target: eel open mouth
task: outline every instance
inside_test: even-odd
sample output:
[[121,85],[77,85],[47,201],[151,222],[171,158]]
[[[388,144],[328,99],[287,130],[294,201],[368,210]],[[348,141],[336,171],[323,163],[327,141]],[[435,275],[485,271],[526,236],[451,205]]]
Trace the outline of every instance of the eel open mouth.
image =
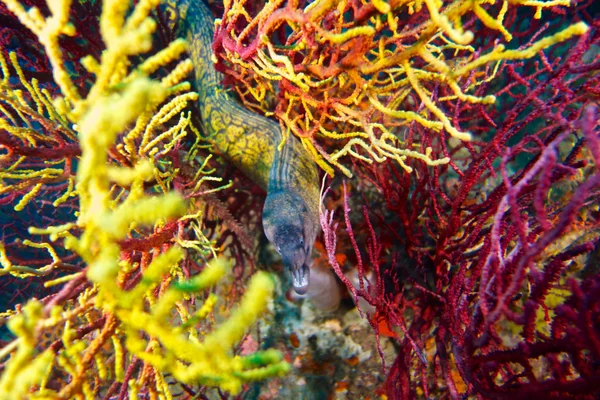
[[297,294],[302,295],[306,294],[308,288],[310,275],[310,268],[304,264],[298,267],[294,267],[290,268],[290,273],[292,280],[292,285],[294,290]]

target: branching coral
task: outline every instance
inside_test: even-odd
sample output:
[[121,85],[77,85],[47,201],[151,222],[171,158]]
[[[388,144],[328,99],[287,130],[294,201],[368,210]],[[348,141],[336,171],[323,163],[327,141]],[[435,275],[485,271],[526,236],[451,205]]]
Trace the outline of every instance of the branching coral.
[[[10,61],[26,91],[11,90],[8,84],[10,77],[9,64],[2,54],[0,54],[3,76],[0,92],[3,117],[0,122],[3,133],[0,140],[6,153],[2,155],[2,163],[9,166],[3,170],[0,177],[4,183],[0,191],[5,203],[11,203],[21,193],[28,193],[14,206],[17,211],[22,210],[33,197],[44,189],[61,193],[53,205],[58,206],[70,196],[74,183],[69,177],[72,171],[71,158],[79,154],[80,150],[75,143],[76,134],[71,128],[68,121],[53,106],[51,96],[47,89],[41,89],[37,80],[27,81],[19,64],[15,53],[10,53]],[[34,168],[31,159],[46,159],[48,167]],[[40,124],[44,129],[45,134],[40,134],[31,124]],[[31,100],[31,106],[27,99]]]
[[[447,143],[453,162],[432,169],[415,165],[416,174],[407,175],[390,161],[377,165],[357,161],[354,165],[363,195],[349,197],[350,190],[341,193],[344,230],[339,228],[332,211],[323,211],[322,224],[329,260],[343,279],[349,265],[339,265],[339,253],[356,258],[358,283],[344,280],[353,295],[369,304],[368,316],[377,334],[391,334],[400,344],[401,349],[389,371],[385,388],[390,398],[436,397],[443,392],[453,398],[476,396],[487,398],[527,398],[531,396],[595,398],[599,389],[593,385],[600,375],[597,363],[600,339],[597,255],[599,236],[598,200],[600,195],[598,164],[598,70],[599,27],[584,3],[567,15],[580,14],[593,26],[588,34],[552,51],[540,52],[534,60],[508,63],[498,67],[498,106],[480,114],[465,102],[456,111],[462,123],[480,127],[480,139],[465,143],[456,141]],[[361,223],[353,220],[352,205],[362,205]],[[548,22],[552,30],[563,26],[566,22],[559,17]],[[423,126],[414,126],[422,137],[429,134]],[[475,89],[479,97],[489,89],[484,86]],[[529,29],[533,33],[540,28],[533,24]]]
[[[29,228],[32,235],[48,235],[53,244],[28,242],[23,245],[44,248],[53,260],[43,268],[16,265],[6,245],[1,247],[2,273],[28,279],[65,267],[62,256],[53,249],[58,245],[74,256],[76,264],[67,269],[72,273],[45,282],[45,286],[63,286],[58,292],[41,300],[33,299],[9,314],[8,327],[17,336],[0,354],[4,362],[0,385],[1,398],[92,398],[130,395],[134,399],[139,391],[171,398],[174,383],[166,384],[169,375],[192,394],[190,386],[209,385],[237,394],[243,383],[285,373],[288,367],[278,352],[269,350],[241,356],[235,355],[234,348],[265,309],[275,287],[271,277],[261,272],[251,279],[241,303],[214,329],[210,319],[218,300],[213,287],[230,270],[224,257],[205,263],[218,252],[201,230],[205,220],[201,194],[216,190],[204,187],[206,181],[219,181],[199,154],[199,135],[183,111],[187,103],[197,98],[187,82],[182,82],[191,69],[190,60],[179,61],[160,81],[146,77],[179,59],[186,44],[177,40],[131,69],[129,58],[150,50],[155,23],[147,16],[157,1],[140,1],[128,16],[126,2],[105,1],[100,22],[100,32],[106,47],[99,61],[91,56],[81,61],[95,78],[92,86],[81,92],[71,79],[59,46],[59,35],[76,33],[68,21],[69,1],[49,3],[51,15],[45,18],[37,7],[26,11],[20,3],[8,0],[4,2],[20,21],[39,37],[48,54],[56,84],[63,96],[52,96],[50,91],[27,79],[13,52],[9,62],[1,58],[3,79],[0,85],[2,165],[2,188],[6,204],[21,194],[22,198],[14,208],[18,212],[31,202],[52,200],[57,210],[68,200],[77,203],[76,219],[60,225]],[[189,137],[195,138],[188,154],[182,156],[178,150]],[[185,196],[194,199],[187,203],[182,195],[170,190],[177,185],[186,189]],[[12,87],[16,80],[26,89],[22,92]],[[190,175],[173,164],[198,171]],[[189,280],[193,267],[201,271]],[[9,246],[16,251],[21,243],[17,242]],[[11,66],[19,80],[11,78]]]
[[[363,1],[313,1],[302,10],[298,1],[269,1],[256,16],[250,17],[246,1],[226,1],[223,20],[218,21],[214,47],[221,68],[243,84],[244,90],[236,89],[248,104],[268,111],[265,94],[275,92],[273,85],[278,83],[279,101],[274,113],[283,123],[286,129],[300,138],[322,168],[331,175],[336,167],[347,176],[353,175],[347,165],[342,164],[342,157],[349,156],[367,162],[382,162],[389,158],[395,160],[408,172],[413,171],[406,158],[413,158],[432,166],[449,163],[448,154],[431,152],[435,142],[446,140],[446,135],[463,140],[470,140],[472,136],[449,110],[459,104],[488,105],[495,102],[494,94],[473,95],[474,89],[494,78],[501,61],[530,58],[552,45],[588,31],[584,23],[573,24],[554,34],[510,51],[501,43],[486,43],[484,36],[477,38],[471,30],[482,23],[488,30],[500,32],[508,42],[513,36],[507,27],[514,21],[518,9],[531,6],[536,8],[535,18],[540,18],[542,9],[569,5],[569,1],[527,2],[503,2],[493,6],[487,1],[459,0],[448,2],[430,0],[418,1],[364,2]],[[439,133],[441,137],[417,138],[407,129],[413,122]]]

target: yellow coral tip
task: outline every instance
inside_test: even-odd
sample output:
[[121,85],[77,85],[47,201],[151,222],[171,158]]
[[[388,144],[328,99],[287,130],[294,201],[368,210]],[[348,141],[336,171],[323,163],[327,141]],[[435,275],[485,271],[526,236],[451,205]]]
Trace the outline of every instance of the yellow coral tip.
[[373,5],[380,13],[385,14],[389,12],[391,8],[389,4],[382,0],[373,0]]

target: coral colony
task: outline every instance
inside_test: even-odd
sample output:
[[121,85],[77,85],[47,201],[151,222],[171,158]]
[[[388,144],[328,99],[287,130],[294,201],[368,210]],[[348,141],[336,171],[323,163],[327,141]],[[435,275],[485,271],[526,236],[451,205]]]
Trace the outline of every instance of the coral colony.
[[[322,172],[321,229],[313,256],[313,282],[307,298],[292,304],[279,260],[259,234],[264,193],[219,156],[205,137],[195,114],[191,59],[186,59],[186,43],[169,32],[159,1],[81,0],[0,0],[0,399],[129,399],[287,398],[293,387],[303,387],[307,398],[440,399],[598,398],[600,377],[600,16],[596,0],[424,0],[208,1],[216,17],[212,61],[223,76],[223,85],[247,108],[280,122],[285,137],[297,136]],[[352,312],[367,326],[361,339],[339,326]],[[352,377],[377,377],[362,392]],[[309,392],[314,377],[322,377],[321,392]],[[371,343],[376,351],[369,357],[363,350]]]

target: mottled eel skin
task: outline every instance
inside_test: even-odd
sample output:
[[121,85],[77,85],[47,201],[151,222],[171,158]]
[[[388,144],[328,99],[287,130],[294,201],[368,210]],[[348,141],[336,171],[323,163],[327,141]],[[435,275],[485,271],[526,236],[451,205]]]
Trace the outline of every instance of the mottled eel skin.
[[204,130],[219,152],[228,159],[268,193],[263,210],[263,225],[266,236],[282,256],[283,262],[292,279],[292,285],[297,293],[305,294],[308,286],[312,248],[319,230],[319,181],[317,168],[309,153],[293,135],[287,139],[282,149],[278,150],[282,137],[279,125],[271,120],[245,109],[226,93],[221,86],[222,77],[215,69],[211,60],[214,31],[213,15],[202,0],[166,0],[162,6],[168,18],[170,27],[180,36],[186,39],[190,55],[194,65],[196,89],[199,94],[198,106]]

